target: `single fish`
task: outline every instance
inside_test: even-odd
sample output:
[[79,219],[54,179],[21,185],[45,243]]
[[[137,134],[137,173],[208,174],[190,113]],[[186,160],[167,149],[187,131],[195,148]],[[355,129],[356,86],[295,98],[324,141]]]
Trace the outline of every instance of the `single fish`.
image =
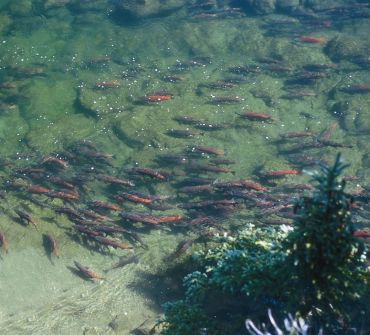
[[227,181],[223,182],[221,181],[217,181],[211,184],[215,187],[223,189],[232,189],[237,188],[248,189],[258,191],[263,191],[267,190],[267,188],[253,181],[247,180],[238,180],[234,181]]
[[284,170],[279,170],[267,171],[262,174],[264,178],[275,178],[284,177],[288,175],[296,175],[300,174],[300,171],[293,169],[282,169]]
[[68,166],[67,162],[62,159],[52,156],[47,156],[43,157],[40,163],[41,165],[48,164],[58,168],[64,169],[68,167]]
[[21,220],[25,221],[28,224],[32,224],[37,230],[37,225],[36,221],[32,218],[30,214],[21,209],[15,209],[15,211]]
[[189,138],[202,135],[204,134],[200,132],[195,132],[191,130],[187,129],[168,129],[170,130],[166,131],[166,135],[177,138]]
[[156,225],[160,223],[157,218],[151,215],[149,215],[138,213],[131,213],[123,211],[122,212],[121,210],[120,215],[124,220],[126,220],[134,222],[140,222],[146,224]]
[[66,189],[75,190],[75,185],[74,185],[70,182],[62,178],[57,176],[53,176],[48,174],[46,178],[48,179],[46,180],[54,184],[62,187]]
[[185,253],[192,245],[194,242],[194,240],[192,239],[186,239],[188,240],[181,241],[178,245],[174,252],[168,256],[168,260],[173,260],[179,257]]
[[145,168],[135,167],[130,170],[131,173],[141,175],[152,177],[152,178],[162,180],[166,180],[167,178],[167,173],[149,168]]
[[45,244],[52,254],[56,257],[60,257],[60,252],[55,239],[51,234],[43,234],[43,237]]
[[10,249],[9,245],[4,233],[0,232],[0,242],[3,249],[6,253],[8,253]]
[[72,201],[77,200],[79,199],[79,195],[77,192],[71,191],[66,192],[62,191],[49,191],[51,192],[43,193],[47,196],[52,199],[56,198],[68,201]]
[[346,87],[341,88],[341,92],[342,91],[346,93],[353,94],[359,93],[361,94],[366,93],[370,93],[370,85],[362,84],[359,84],[355,85],[350,85]]
[[210,104],[217,105],[234,104],[241,103],[244,99],[241,98],[237,96],[234,97],[230,96],[211,96],[211,98],[209,101]]
[[139,260],[138,256],[134,254],[134,255],[122,257],[119,258],[118,262],[114,264],[109,268],[103,271],[106,273],[114,269],[120,268],[133,263],[136,264],[140,261]]
[[128,186],[135,186],[135,185],[132,181],[125,179],[118,178],[107,175],[100,175],[96,178],[99,179],[101,181],[108,183],[119,185]]
[[129,244],[107,238],[106,237],[96,236],[95,238],[98,242],[107,246],[110,246],[116,249],[116,248],[125,250],[127,249],[131,249],[134,247],[130,245]]
[[89,269],[89,267],[81,265],[81,264],[76,261],[74,261],[74,263],[76,267],[81,274],[88,279],[95,280],[100,280],[104,279],[104,277],[93,271]]
[[144,95],[146,96],[143,96],[138,99],[138,102],[145,103],[155,103],[163,101],[168,101],[172,99],[174,95],[168,92],[155,92],[155,93]]
[[51,191],[50,189],[41,186],[35,185],[30,185],[30,186],[26,188],[26,190],[28,193],[41,194],[47,193]]
[[225,151],[223,149],[219,148],[203,146],[195,146],[191,147],[191,149],[192,152],[196,152],[204,154],[210,154],[218,156],[223,156],[225,155]]
[[89,202],[89,206],[93,208],[97,208],[109,210],[116,211],[120,211],[121,209],[120,207],[114,204],[106,202],[100,201],[94,201],[90,203]]
[[187,186],[181,187],[178,191],[181,193],[198,193],[205,192],[209,193],[214,191],[214,187],[210,184],[202,184],[200,185]]
[[195,202],[191,202],[180,204],[177,206],[184,209],[195,209],[212,208],[216,208],[219,206],[229,207],[233,207],[238,204],[238,202],[234,200],[223,199],[219,200],[210,200]]
[[326,43],[326,39],[323,37],[306,36],[303,36],[299,37],[299,42],[303,43],[320,44],[322,45]]
[[126,200],[136,203],[138,203],[146,205],[151,204],[153,200],[150,198],[145,196],[141,196],[137,194],[130,193],[124,192],[122,192],[118,194],[112,197],[115,197],[113,198],[119,201]]
[[181,124],[189,125],[193,125],[201,123],[206,121],[202,119],[197,119],[190,116],[177,116],[172,119],[174,120]]
[[250,111],[246,111],[239,114],[242,117],[252,121],[272,121],[274,120],[272,116],[267,114],[256,112]]

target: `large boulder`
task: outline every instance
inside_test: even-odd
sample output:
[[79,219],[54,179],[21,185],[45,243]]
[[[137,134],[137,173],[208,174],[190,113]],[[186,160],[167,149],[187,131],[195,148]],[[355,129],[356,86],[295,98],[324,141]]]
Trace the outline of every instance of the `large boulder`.
[[241,2],[244,3],[245,7],[246,7],[252,11],[257,14],[267,14],[272,13],[275,11],[276,7],[276,0],[245,0]]
[[338,119],[340,123],[342,128],[352,134],[370,134],[370,127],[369,108],[367,102],[368,98],[365,93],[365,95],[351,95],[337,91],[334,97],[334,100],[328,102],[328,109],[331,114]]
[[9,4],[8,9],[9,13],[14,16],[19,17],[28,17],[34,15],[32,1],[30,0],[20,0],[18,1],[14,1]]
[[67,5],[72,1],[70,0],[46,0],[46,3],[45,1],[44,6],[45,10],[54,9],[63,7]]
[[0,152],[2,156],[13,155],[17,147],[22,144],[25,135],[28,131],[29,127],[27,123],[21,116],[21,114],[17,105],[9,104],[4,103],[0,101],[0,115],[1,119],[0,128]]
[[337,62],[343,60],[349,60],[357,57],[361,57],[366,56],[370,49],[368,45],[362,41],[354,39],[354,36],[347,36],[343,34],[334,38],[329,41],[324,49],[324,51],[328,57],[332,60]]
[[297,8],[300,6],[300,0],[277,0],[277,4],[276,5],[279,11],[280,10],[286,12],[288,12]]
[[6,32],[4,31],[9,27],[12,22],[12,21],[11,17],[3,14],[0,14],[0,33]]
[[[93,11],[94,12],[99,12],[101,13],[107,10],[107,0],[92,0],[86,1],[76,0],[72,0],[67,4],[75,11],[77,11],[82,13],[87,12]],[[61,0],[59,0],[60,3]]]

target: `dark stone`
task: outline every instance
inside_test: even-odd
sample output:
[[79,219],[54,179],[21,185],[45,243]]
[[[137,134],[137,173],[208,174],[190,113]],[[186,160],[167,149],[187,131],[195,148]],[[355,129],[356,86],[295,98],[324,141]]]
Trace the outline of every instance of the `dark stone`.
[[337,62],[343,60],[350,60],[357,57],[361,57],[367,54],[367,49],[369,49],[364,43],[356,40],[352,37],[342,35],[334,38],[329,41],[324,49],[324,51],[328,57],[332,60]]
[[278,9],[285,12],[289,12],[299,7],[300,5],[300,1],[298,0],[277,0],[277,4],[276,5]]
[[330,111],[333,116],[340,118],[344,117],[349,111],[349,102],[347,101],[338,101],[340,102],[336,102],[331,106]]
[[107,6],[106,0],[92,0],[86,1],[76,0],[72,0],[69,2],[69,6],[75,11],[83,13],[86,12],[92,12],[90,11],[97,12],[103,12],[106,10]]
[[117,20],[120,16],[123,21],[132,19],[131,20],[147,18],[152,17],[160,17],[169,15],[185,6],[187,2],[184,0],[141,0],[114,0],[114,15]]
[[253,12],[257,14],[267,14],[275,12],[276,6],[276,0],[243,0],[242,3],[244,3],[245,7]]

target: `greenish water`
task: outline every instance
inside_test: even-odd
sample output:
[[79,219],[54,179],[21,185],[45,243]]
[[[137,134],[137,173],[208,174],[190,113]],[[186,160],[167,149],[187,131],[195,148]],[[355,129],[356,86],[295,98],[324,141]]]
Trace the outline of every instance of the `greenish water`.
[[[184,238],[195,238],[198,233],[176,226],[147,227],[137,226],[137,231],[148,246],[147,250],[137,246],[135,251],[140,257],[139,263],[108,272],[102,282],[85,281],[74,272],[75,260],[101,273],[123,255],[130,255],[131,251],[110,249],[103,252],[85,244],[66,215],[57,215],[49,206],[66,206],[60,198],[50,201],[43,195],[34,195],[47,206],[40,206],[26,197],[25,186],[32,184],[51,187],[45,179],[25,178],[14,172],[21,167],[39,167],[43,157],[71,150],[82,141],[93,143],[97,150],[114,155],[106,164],[98,160],[70,160],[65,171],[50,170],[69,179],[93,167],[105,174],[123,178],[131,178],[127,170],[136,165],[172,172],[169,182],[135,179],[138,191],[171,195],[170,204],[203,200],[214,196],[180,195],[178,185],[187,175],[207,177],[216,180],[258,179],[261,171],[312,167],[298,164],[290,153],[293,146],[308,142],[302,138],[282,140],[281,135],[291,132],[309,131],[317,136],[336,123],[329,140],[346,145],[338,148],[334,145],[292,152],[331,160],[339,149],[344,159],[352,164],[346,174],[360,178],[349,184],[349,190],[358,191],[369,185],[369,175],[370,93],[349,93],[342,90],[349,85],[369,85],[369,63],[364,60],[370,56],[369,17],[329,17],[331,24],[320,25],[328,17],[319,18],[311,24],[291,20],[292,16],[279,15],[197,18],[184,8],[166,17],[127,21],[112,12],[112,3],[104,1],[81,2],[69,1],[20,1],[17,7],[9,1],[0,5],[0,157],[9,163],[2,165],[1,176],[4,194],[1,204],[0,229],[5,234],[11,250],[0,254],[0,324],[4,334],[127,334],[146,320],[156,319],[160,313],[160,304],[170,298],[175,285],[170,277],[159,284],[154,275],[168,265],[166,258]],[[181,164],[171,164],[162,157],[166,154],[184,155],[195,145],[224,149],[226,158],[236,162],[229,167],[234,173],[205,173]],[[93,200],[112,201],[112,195],[126,188],[112,187],[94,179],[78,189],[81,198],[74,205],[80,209]],[[241,225],[259,211],[250,205],[222,216],[222,231]],[[303,67],[310,64],[329,64],[334,66],[320,71],[319,79],[302,84]],[[180,123],[173,118],[187,116],[215,125],[222,124],[226,128],[211,131]],[[59,245],[61,257],[47,256],[41,234],[52,233]],[[271,115],[274,122],[257,122],[241,118],[239,114],[247,110]],[[142,103],[142,97],[160,91],[171,92],[172,100],[155,103]],[[37,221],[38,229],[19,221],[13,209],[22,207]],[[193,219],[198,214],[179,208],[163,212],[152,210],[153,215],[182,215]],[[241,82],[228,89],[208,88],[207,84],[232,78]],[[195,133],[189,138],[178,138],[168,135],[168,131],[188,128]],[[310,177],[303,174],[288,177],[276,183],[305,183]],[[300,36],[315,36],[326,39],[327,45],[300,42]],[[239,98],[236,104],[213,104],[211,96]],[[290,91],[310,92],[309,96],[293,99],[281,98]],[[144,205],[119,204],[128,210],[150,213]],[[234,74],[229,68],[247,65],[256,70]],[[176,82],[164,81],[163,76],[180,76]],[[117,317],[120,332],[109,323]],[[112,82],[111,88],[99,89],[103,82]],[[205,163],[211,159],[204,154],[199,161]],[[288,68],[277,70],[273,65],[283,65]],[[118,221],[118,215],[113,213],[111,217]]]

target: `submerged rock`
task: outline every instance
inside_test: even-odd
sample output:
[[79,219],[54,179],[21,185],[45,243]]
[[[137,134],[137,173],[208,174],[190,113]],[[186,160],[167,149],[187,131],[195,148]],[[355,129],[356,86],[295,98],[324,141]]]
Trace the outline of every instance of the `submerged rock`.
[[272,13],[275,11],[276,7],[276,0],[246,0],[242,1],[247,8],[251,9],[254,13],[261,14],[265,14]]
[[[299,0],[242,0],[242,4],[243,2],[246,8],[257,14],[269,14],[275,12],[290,12],[298,8],[306,5],[306,3]],[[311,3],[308,5],[312,5]]]
[[34,14],[33,11],[32,1],[30,0],[20,0],[16,1],[12,1],[9,5],[8,9],[11,15],[24,17],[28,16],[32,16]]
[[9,16],[1,14],[0,17],[0,33],[1,33],[6,30],[11,23],[12,23],[12,19]]
[[9,155],[14,153],[14,148],[17,148],[18,145],[23,142],[24,137],[27,133],[29,129],[29,126],[21,116],[18,106],[14,105],[10,105],[0,102],[0,115],[1,119],[0,128],[0,135],[1,155]]
[[77,102],[77,106],[79,107],[80,111],[89,116],[97,117],[98,118],[102,118],[107,115],[115,115],[125,111],[128,103],[129,97],[122,93],[122,89],[116,88],[108,89],[106,90],[102,89],[82,88],[78,91]]
[[[69,4],[73,10],[81,12],[93,11],[104,12],[107,8],[107,1],[105,0],[91,0],[87,1],[75,0],[71,0]],[[59,2],[62,0],[58,0]]]
[[136,109],[134,113],[126,114],[122,114],[114,119],[112,123],[112,129],[114,134],[126,145],[131,148],[138,149],[153,147],[153,143],[157,144],[154,146],[165,147],[169,145],[173,139],[168,137],[159,130],[163,127],[165,119],[162,111],[152,111],[148,113],[145,107]]
[[156,320],[156,318],[150,318],[146,320],[138,327],[134,329],[131,333],[134,335],[151,335],[160,334],[161,330],[161,326],[158,324],[159,316]]
[[133,19],[139,19],[151,17],[157,17],[166,16],[178,10],[186,5],[186,1],[184,0],[145,0],[115,0],[111,2],[113,2],[116,14],[121,15],[125,17],[129,17]]
[[324,51],[329,58],[334,61],[349,60],[353,58],[365,56],[369,51],[370,48],[363,42],[356,40],[353,36],[349,37],[349,36],[342,35],[334,38],[329,41],[324,49]]
[[72,1],[70,0],[46,0],[46,3],[45,1],[44,6],[45,10],[53,9],[63,7],[67,5]]
[[87,326],[85,327],[84,328],[82,334],[85,335],[111,335],[115,334],[113,330],[107,327],[108,328],[104,328]]
[[40,122],[40,124],[33,122],[29,122],[29,129],[23,138],[29,147],[46,154],[51,152],[56,147],[62,148],[61,147],[63,143],[73,142],[78,139],[83,138],[88,138],[94,132],[91,130],[94,126],[94,122],[79,114],[72,114],[63,119],[60,119],[52,123],[45,122]]
[[[159,334],[157,324],[157,319],[150,317],[143,322],[139,325],[130,317],[124,313],[115,316],[114,318],[108,325],[114,332],[114,334],[131,335],[152,335]],[[132,331],[128,331],[129,328],[133,329]]]
[[277,6],[278,10],[280,10],[285,12],[289,12],[294,9],[298,8],[301,4],[302,3],[298,0],[277,0],[276,8]]
[[370,127],[369,110],[368,106],[366,102],[367,100],[366,96],[358,95],[347,97],[341,92],[337,92],[335,95],[335,101],[331,105],[329,104],[328,109],[332,115],[336,117],[341,125],[341,127],[352,134],[360,135],[361,134],[370,134]]

